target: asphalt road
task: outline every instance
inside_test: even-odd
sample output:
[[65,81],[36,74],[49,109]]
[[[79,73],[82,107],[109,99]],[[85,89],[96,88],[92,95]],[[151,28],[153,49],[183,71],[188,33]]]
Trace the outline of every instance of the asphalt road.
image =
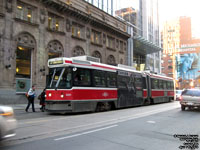
[[[98,113],[88,113],[72,115],[57,115],[59,114],[50,115],[46,113],[39,112],[27,114],[18,110],[15,117],[20,118],[18,122],[17,134],[14,138],[4,141],[4,145],[0,147],[1,150],[77,150],[153,150],[177,150],[181,148],[180,146],[195,144],[199,144],[200,126],[200,118],[199,120],[200,111],[195,110],[191,111],[181,111],[180,106],[177,102],[168,103],[142,107],[138,107]],[[189,138],[193,138],[193,141],[186,142]]]

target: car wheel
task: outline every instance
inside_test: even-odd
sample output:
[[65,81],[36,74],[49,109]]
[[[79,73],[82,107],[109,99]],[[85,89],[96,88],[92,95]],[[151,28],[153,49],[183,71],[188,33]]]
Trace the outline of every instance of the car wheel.
[[181,105],[181,110],[184,111],[185,110],[185,106],[183,105]]
[[191,107],[188,107],[189,110],[193,110],[193,107],[189,106]]

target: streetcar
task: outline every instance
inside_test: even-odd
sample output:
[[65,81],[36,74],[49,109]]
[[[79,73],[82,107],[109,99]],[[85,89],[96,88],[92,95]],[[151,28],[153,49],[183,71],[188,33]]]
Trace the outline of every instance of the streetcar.
[[114,66],[100,63],[99,59],[93,57],[87,56],[81,56],[77,57],[73,57],[69,58],[65,57],[49,59],[48,61],[49,73],[47,77],[46,92],[46,104],[45,108],[47,112],[57,112],[61,113],[74,112],[85,112],[89,111],[91,112],[108,110],[136,106],[149,105],[149,104],[166,102],[170,101],[174,99],[174,83],[173,79],[168,77],[154,74],[146,72],[136,71],[131,67],[123,65]]

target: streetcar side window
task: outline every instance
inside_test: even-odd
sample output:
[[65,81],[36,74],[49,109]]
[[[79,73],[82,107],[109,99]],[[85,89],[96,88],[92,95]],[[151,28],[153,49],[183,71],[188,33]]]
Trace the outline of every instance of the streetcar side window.
[[105,87],[106,85],[106,81],[105,72],[103,71],[94,70],[93,75],[94,86],[101,87]]
[[166,81],[163,81],[163,88],[166,89],[167,89],[167,85]]
[[158,89],[158,79],[152,79],[152,89]]
[[172,81],[170,81],[170,89],[173,90],[174,89],[174,85]]
[[125,76],[118,76],[118,87],[121,88],[126,88],[128,83],[129,77]]
[[144,77],[142,77],[142,81],[143,87],[145,90],[147,88],[146,83],[146,78]]
[[163,89],[163,80],[159,80],[159,88],[162,89]]
[[78,86],[91,86],[91,77],[90,70],[86,69],[76,68],[75,70],[74,68],[73,77],[73,85]]
[[116,73],[107,72],[107,83],[108,87],[116,87],[116,80],[117,82],[116,77]]
[[167,89],[170,89],[171,87],[170,83],[171,82],[167,81]]
[[151,79],[151,88],[154,89],[154,79]]
[[137,89],[142,89],[142,78],[140,76],[136,76],[135,79],[135,84]]

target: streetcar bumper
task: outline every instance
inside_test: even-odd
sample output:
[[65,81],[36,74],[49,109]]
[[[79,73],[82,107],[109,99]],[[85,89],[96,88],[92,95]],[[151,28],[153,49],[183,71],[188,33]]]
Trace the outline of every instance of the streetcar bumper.
[[47,112],[64,113],[68,113],[73,112],[71,113],[84,112],[94,112],[96,109],[97,101],[46,101],[45,109]]
[[46,101],[45,110],[48,112],[71,112],[72,110],[72,106],[71,101]]

